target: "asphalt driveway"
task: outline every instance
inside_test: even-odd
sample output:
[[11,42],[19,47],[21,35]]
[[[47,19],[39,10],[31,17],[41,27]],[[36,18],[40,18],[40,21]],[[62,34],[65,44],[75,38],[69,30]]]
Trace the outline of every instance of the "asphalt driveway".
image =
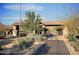
[[[46,44],[42,47],[40,48],[41,50],[37,53],[34,55],[69,55],[70,54],[65,44],[62,40],[48,40]],[[37,51],[38,51],[38,50],[37,49]]]

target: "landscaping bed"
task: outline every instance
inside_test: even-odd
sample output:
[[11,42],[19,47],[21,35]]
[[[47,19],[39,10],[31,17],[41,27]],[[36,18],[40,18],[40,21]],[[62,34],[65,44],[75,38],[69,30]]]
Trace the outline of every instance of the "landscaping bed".
[[41,36],[40,35],[38,36],[33,37],[32,35],[28,35],[28,36],[18,38],[10,39],[13,40],[9,43],[2,46],[0,47],[4,49],[2,50],[0,50],[0,54],[5,55],[15,55],[26,54],[29,55],[27,54],[32,54],[34,51],[35,50],[40,46],[42,45],[45,40],[42,39],[45,39]]
[[[1,54],[4,55],[30,55],[34,53],[34,51],[35,51],[44,43],[43,42],[36,44],[36,43],[25,49],[22,49],[18,46],[20,45],[13,45],[10,49],[10,46],[9,48],[5,48],[5,49],[0,51]],[[7,45],[9,46],[9,44]]]
[[79,52],[79,35],[73,35],[69,37],[69,42],[71,46],[75,49],[75,51]]

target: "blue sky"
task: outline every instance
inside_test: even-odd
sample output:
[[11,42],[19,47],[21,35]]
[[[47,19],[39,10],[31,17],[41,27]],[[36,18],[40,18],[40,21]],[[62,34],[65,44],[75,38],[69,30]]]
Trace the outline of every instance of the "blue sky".
[[60,20],[62,20],[68,18],[74,14],[75,14],[79,13],[79,4],[75,3],[77,4],[73,3],[75,4],[69,3],[62,3],[64,4],[60,3],[59,4],[57,3],[58,4],[54,3],[27,3],[23,4],[25,3],[21,4],[21,10],[20,8],[20,4],[18,3],[14,4],[16,3],[10,3],[4,4],[6,3],[2,4],[4,3],[0,3],[0,22],[7,25],[11,24],[15,22],[19,21],[20,17],[20,9],[21,11],[21,19],[25,19],[25,12],[29,10],[31,10],[35,11],[35,13],[40,15],[44,22],[45,21]]

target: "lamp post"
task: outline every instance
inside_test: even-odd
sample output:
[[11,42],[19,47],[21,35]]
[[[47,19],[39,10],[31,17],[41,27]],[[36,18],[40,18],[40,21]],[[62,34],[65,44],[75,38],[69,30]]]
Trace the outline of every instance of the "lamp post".
[[20,31],[21,19],[21,2],[20,4],[20,17],[19,28],[19,39],[20,37]]

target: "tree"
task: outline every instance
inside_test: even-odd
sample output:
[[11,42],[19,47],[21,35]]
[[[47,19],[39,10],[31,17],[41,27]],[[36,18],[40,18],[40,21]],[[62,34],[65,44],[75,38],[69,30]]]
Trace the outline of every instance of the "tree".
[[43,29],[41,23],[41,19],[39,15],[34,15],[36,14],[32,11],[28,11],[30,12],[26,12],[25,16],[27,17],[27,20],[25,20],[22,26],[23,30],[27,32],[27,31],[31,33],[34,31],[38,33],[36,34],[40,34]]
[[42,23],[41,25],[41,20],[39,15],[37,15],[36,19],[34,25],[35,23],[34,27],[34,31],[35,29],[36,34],[41,34],[41,33],[43,30]]
[[25,16],[27,17],[27,20],[25,20],[22,26],[23,30],[28,32],[32,32],[34,29],[34,25],[35,17],[35,13],[31,11],[27,12],[26,12]]

